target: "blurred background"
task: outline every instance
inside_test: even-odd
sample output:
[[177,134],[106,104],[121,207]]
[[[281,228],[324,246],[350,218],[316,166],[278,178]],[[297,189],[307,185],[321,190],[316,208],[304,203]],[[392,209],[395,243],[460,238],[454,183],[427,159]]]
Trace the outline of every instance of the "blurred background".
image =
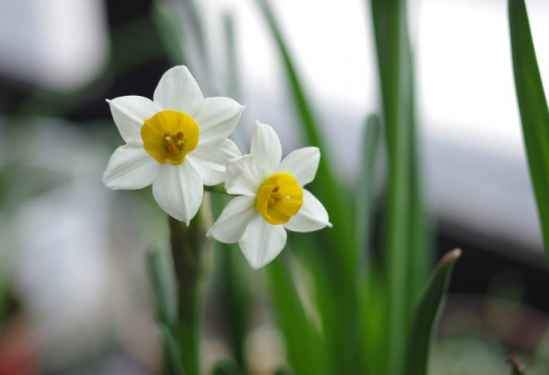
[[[152,240],[161,237],[166,229],[165,218],[151,199],[150,192],[111,192],[102,185],[101,177],[111,152],[121,142],[104,99],[130,94],[150,97],[159,78],[181,52],[170,48],[158,9],[168,3],[185,21],[185,10],[177,1],[127,0],[19,0],[0,4],[0,374],[158,374],[161,358],[143,257]],[[465,251],[453,278],[432,366],[433,374],[500,374],[506,371],[505,356],[512,349],[538,356],[549,363],[549,341],[544,340],[549,304],[545,287],[549,280],[523,146],[512,75],[505,0],[411,0],[410,22],[416,58],[422,160],[427,202],[434,235],[433,245],[438,255],[458,246]],[[379,101],[374,46],[368,8],[363,0],[329,1],[324,2],[279,0],[273,3],[320,117],[341,179],[353,185],[361,158],[361,136],[365,114],[376,110]],[[276,51],[253,1],[201,0],[197,6],[204,21],[211,67],[194,71],[207,95],[232,96],[226,81],[224,15],[229,11],[235,18],[240,100],[247,108],[236,142],[247,150],[246,136],[257,118],[272,125],[280,132],[285,153],[298,145],[294,119]],[[247,354],[258,373],[266,373],[283,362],[284,356],[270,318],[267,297],[258,290]],[[208,299],[204,313],[208,324],[203,339],[205,373],[215,360],[225,357],[223,309],[216,308],[216,254],[210,250],[206,258]],[[543,80],[549,83],[549,2],[532,0],[527,2]],[[380,172],[376,205],[383,207],[383,178]],[[380,233],[382,216],[376,215],[375,233]],[[185,51],[192,62],[194,51],[190,43]]]

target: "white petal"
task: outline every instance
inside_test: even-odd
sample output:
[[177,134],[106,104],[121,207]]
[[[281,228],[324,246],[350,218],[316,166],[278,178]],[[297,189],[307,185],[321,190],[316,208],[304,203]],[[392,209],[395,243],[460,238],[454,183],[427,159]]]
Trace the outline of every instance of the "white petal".
[[111,157],[103,176],[103,181],[106,186],[114,190],[125,189],[131,190],[143,188],[152,184],[158,173],[159,166],[157,162],[152,159],[141,146],[133,145],[125,145],[117,148]]
[[229,137],[232,133],[240,121],[244,107],[234,100],[229,98],[221,97],[211,97],[204,100],[196,114],[195,118],[199,125],[200,129],[200,143],[208,143],[220,141]]
[[229,162],[227,166],[225,188],[229,194],[240,195],[255,196],[256,193],[259,186],[263,180],[263,176],[258,170],[252,155],[246,155]]
[[280,141],[278,135],[271,126],[262,123],[258,121],[256,130],[252,140],[251,149],[251,153],[255,159],[259,167],[267,173],[273,172],[279,166],[282,153]]
[[303,192],[303,204],[297,214],[291,218],[289,222],[284,225],[286,229],[297,232],[309,232],[321,229],[327,226],[331,227],[332,225],[329,221],[328,213],[320,201],[312,194],[308,191],[304,189]]
[[172,68],[165,72],[161,78],[153,94],[154,101],[166,109],[171,109],[187,113],[193,117],[204,100],[204,97],[198,84],[186,66],[180,65]]
[[142,126],[145,120],[151,117],[156,113],[162,109],[159,106],[147,98],[139,96],[121,96],[108,101],[113,118],[113,119],[123,139],[128,143],[142,143],[140,132]]
[[201,177],[191,163],[185,161],[181,165],[175,166],[169,165],[165,165],[160,168],[159,174],[153,185],[153,194],[157,202],[162,209],[172,217],[185,222],[188,225],[190,221],[196,214],[201,204],[203,196],[203,186]]
[[254,208],[254,198],[241,196],[233,199],[229,202],[217,220],[209,230],[208,235],[223,243],[236,243],[241,239],[249,223],[258,214]]
[[209,186],[219,184],[225,181],[226,177],[226,165],[228,161],[240,156],[240,151],[235,143],[228,139],[223,140],[225,141],[207,145],[201,145],[193,152],[187,156],[200,174],[204,184]]
[[294,175],[302,186],[312,182],[316,174],[319,165],[320,157],[320,150],[316,147],[307,147],[305,148],[297,149],[286,156],[281,163],[280,170],[287,171]]
[[243,236],[239,243],[241,250],[252,267],[256,269],[263,267],[274,259],[283,249],[286,243],[287,235],[283,226],[279,225],[272,225],[266,222],[261,216],[257,215],[249,224],[245,231]]

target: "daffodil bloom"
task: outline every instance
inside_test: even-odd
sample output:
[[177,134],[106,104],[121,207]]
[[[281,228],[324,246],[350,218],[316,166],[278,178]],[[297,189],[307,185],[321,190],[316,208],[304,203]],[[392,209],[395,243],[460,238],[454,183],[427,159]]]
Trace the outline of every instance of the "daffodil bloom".
[[153,94],[153,100],[139,96],[122,96],[108,101],[114,121],[122,137],[126,144],[116,149],[109,162],[103,177],[104,184],[112,189],[142,189],[152,184],[153,195],[160,207],[171,216],[188,224],[198,211],[203,197],[204,185],[215,185],[225,181],[226,163],[229,159],[240,155],[237,146],[228,138],[239,123],[243,107],[231,98],[217,97],[205,98],[195,79],[185,66],[177,66],[168,70],[161,78]]
[[238,243],[243,253],[252,267],[257,269],[271,262],[285,247],[287,236],[286,230],[298,232],[312,232],[331,225],[326,208],[304,186],[313,180],[319,165],[320,153],[317,147],[308,147],[295,150],[281,160],[281,146],[279,138],[271,126],[258,123],[251,145],[251,153],[234,159],[227,165],[227,178],[225,185],[227,192],[238,196],[230,201],[207,234],[224,243]]

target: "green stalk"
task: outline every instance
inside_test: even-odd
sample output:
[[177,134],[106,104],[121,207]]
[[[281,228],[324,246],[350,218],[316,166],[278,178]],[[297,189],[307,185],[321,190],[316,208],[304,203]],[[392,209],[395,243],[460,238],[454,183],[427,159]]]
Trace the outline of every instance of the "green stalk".
[[170,239],[172,256],[174,262],[175,276],[177,283],[178,304],[177,321],[175,325],[176,338],[182,353],[182,361],[187,375],[198,375],[200,370],[199,352],[200,342],[200,333],[199,329],[200,323],[200,296],[199,289],[201,248],[205,235],[201,229],[200,212],[191,222],[189,227],[173,218],[169,218]]
[[319,375],[332,373],[327,367],[323,341],[319,333],[307,315],[295,286],[295,281],[284,256],[280,256],[266,268],[271,297],[278,325],[285,340],[287,357],[289,363],[296,375],[307,375],[312,374]]

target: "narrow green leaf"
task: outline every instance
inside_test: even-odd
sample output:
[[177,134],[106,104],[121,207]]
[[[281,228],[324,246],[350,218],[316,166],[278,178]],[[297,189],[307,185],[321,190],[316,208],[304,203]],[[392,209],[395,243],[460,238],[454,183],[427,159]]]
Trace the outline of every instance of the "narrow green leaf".
[[173,324],[177,318],[177,300],[175,280],[173,268],[173,263],[168,253],[157,249],[147,252],[147,269],[151,283],[154,292],[157,320],[167,325]]
[[371,223],[371,219],[373,212],[374,187],[376,170],[376,162],[380,147],[381,123],[379,116],[372,114],[366,120],[363,132],[363,139],[361,171],[356,189],[356,231],[360,254],[360,269],[358,275],[360,299],[360,336],[365,359],[364,367],[367,374],[379,374],[385,361],[383,353],[383,344],[386,334],[386,304],[384,300],[386,290],[385,289],[378,272],[372,263]]
[[[234,359],[240,368],[244,370],[247,369],[247,362],[245,354],[245,344],[251,318],[251,314],[253,307],[253,297],[250,288],[251,283],[245,268],[244,268],[242,256],[237,245],[231,245],[215,242],[214,247],[215,255],[219,260],[219,271],[218,294],[220,297],[217,302],[223,311],[227,321],[228,334],[227,339],[229,348]],[[216,217],[221,213],[223,206],[227,201],[226,197],[218,195],[212,195],[211,199],[212,203],[212,211]]]
[[152,17],[167,55],[174,64],[180,64],[184,61],[183,50],[183,29],[179,18],[174,10],[172,5],[164,1],[156,0],[153,4],[153,12]]
[[427,375],[430,347],[433,334],[433,328],[435,327],[438,315],[442,307],[448,287],[449,282],[454,265],[461,255],[461,250],[457,249],[450,252],[443,257],[435,270],[431,280],[420,301],[415,310],[409,337],[408,351],[405,372],[406,375]]
[[176,333],[174,328],[177,321],[177,298],[173,263],[169,253],[165,251],[155,249],[148,252],[146,259],[147,270],[154,294],[155,302],[156,318],[160,329],[163,347],[165,364],[168,373],[173,374],[180,375],[184,374],[182,359],[182,349],[175,338]]
[[410,154],[409,158],[410,178],[409,186],[410,190],[409,231],[410,255],[410,262],[408,268],[408,277],[410,289],[408,304],[411,313],[421,295],[428,280],[432,263],[432,252],[428,238],[429,234],[424,202],[420,147],[418,134],[415,101],[415,86],[414,61],[409,38],[407,34],[404,45],[405,52],[404,59],[405,70],[403,86],[407,89],[406,108],[408,115],[406,120],[410,128],[409,148]]
[[414,103],[414,74],[412,54],[407,28],[406,0],[371,0],[371,11],[377,52],[383,112],[388,168],[388,182],[386,225],[386,272],[388,280],[388,330],[386,348],[386,373],[396,375],[402,373],[406,350],[406,341],[402,333],[407,330],[416,299],[427,278],[430,258],[427,246],[424,211],[421,187]]
[[370,375],[385,374],[386,362],[386,345],[387,323],[388,319],[387,315],[387,285],[377,267],[373,267],[369,263],[366,274],[362,276],[362,285],[360,297],[360,306],[361,310],[360,328],[362,344],[365,360],[365,373]]
[[[326,206],[334,228],[319,232],[319,251],[325,252],[318,258],[324,263],[322,267],[325,273],[321,278],[329,278],[331,281],[323,291],[331,296],[324,305],[319,308],[327,343],[331,346],[329,353],[332,357],[333,373],[361,373],[360,356],[362,355],[359,343],[357,324],[358,315],[357,280],[356,276],[358,255],[354,225],[349,225],[353,220],[352,210],[344,187],[340,184],[333,171],[330,161],[329,151],[324,142],[309,99],[275,15],[268,0],[256,0],[278,49],[283,65],[288,86],[304,138],[308,144],[319,147],[323,153],[315,181],[311,185],[311,189]],[[324,280],[319,280],[319,284],[326,284]]]
[[330,373],[327,367],[323,341],[318,331],[307,315],[294,283],[294,278],[284,257],[279,257],[266,268],[273,306],[277,322],[285,341],[288,362],[297,375],[320,374]]
[[523,0],[509,0],[508,7],[511,45],[516,91],[521,118],[524,141],[526,148],[531,178],[536,199],[546,253],[549,254],[549,112],[537,62],[525,4]]
[[173,330],[164,324],[160,324],[161,334],[162,336],[165,354],[165,359],[169,364],[168,370],[170,374],[181,375],[185,375],[184,367],[182,362],[181,353],[181,349],[177,341],[172,332]]
[[379,147],[379,141],[381,129],[381,125],[379,117],[375,114],[368,116],[365,124],[365,128],[363,132],[363,140],[361,169],[356,190],[356,228],[357,240],[361,262],[360,265],[364,269],[369,257],[370,240],[372,208],[376,168],[375,170]]

